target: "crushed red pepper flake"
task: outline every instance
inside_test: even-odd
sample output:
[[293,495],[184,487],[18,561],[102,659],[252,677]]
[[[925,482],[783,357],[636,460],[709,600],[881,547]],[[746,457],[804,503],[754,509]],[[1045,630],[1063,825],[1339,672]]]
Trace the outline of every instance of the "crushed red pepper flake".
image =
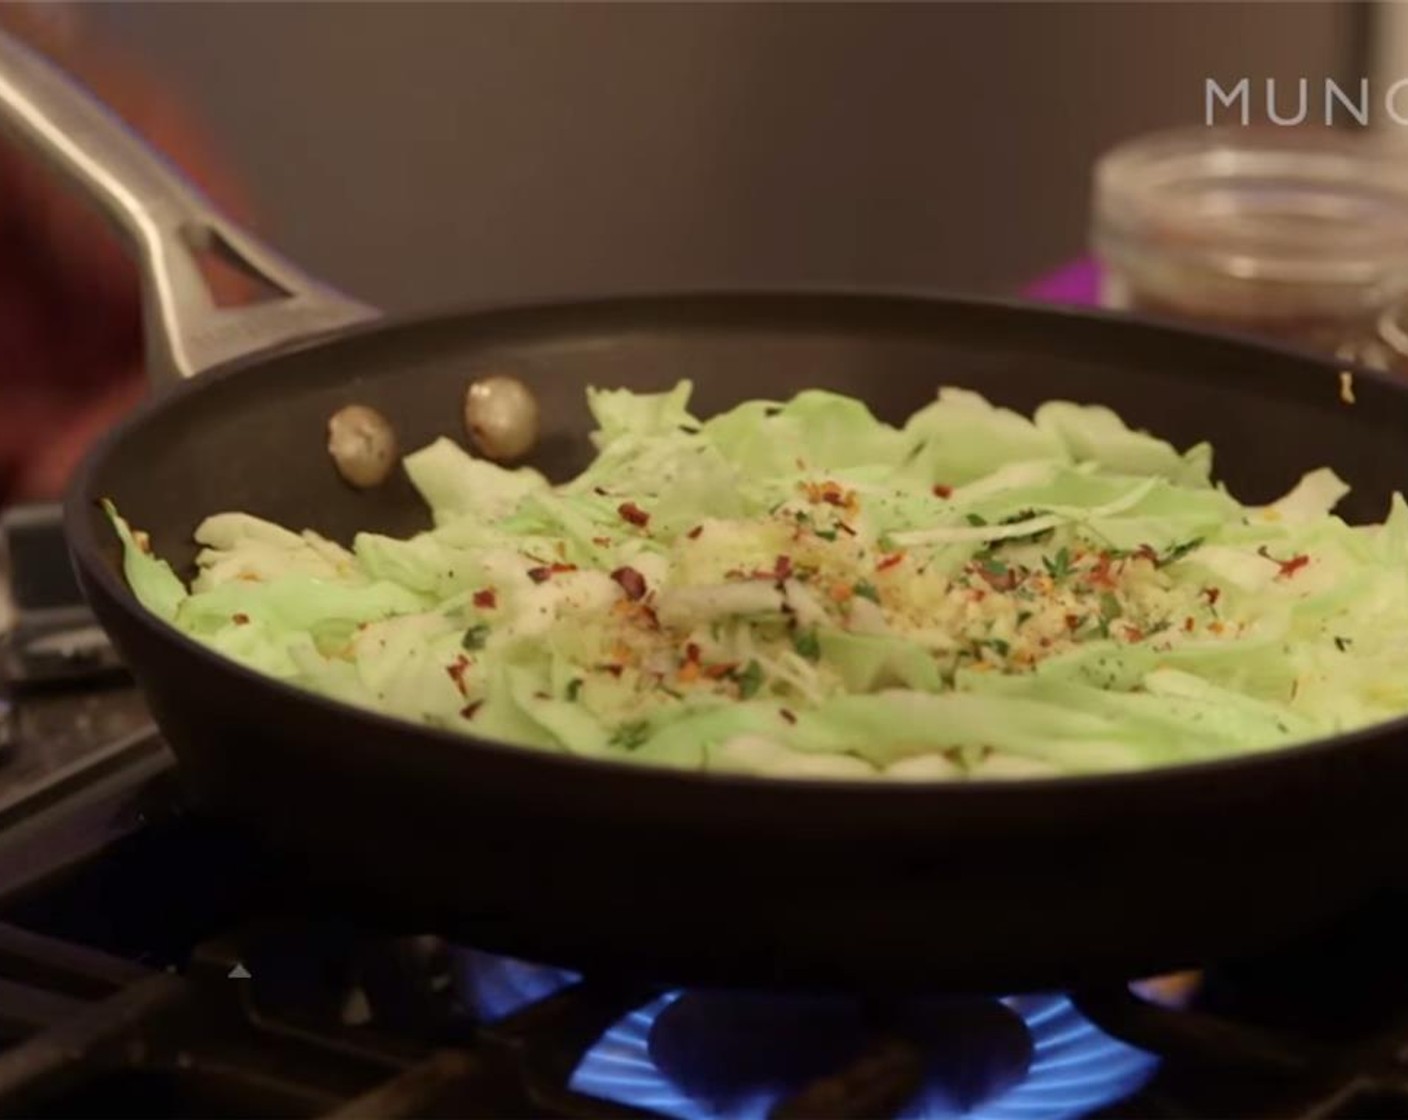
[[633,502],[628,501],[618,506],[617,512],[622,519],[635,526],[643,528],[648,525],[651,515]]
[[461,653],[446,669],[447,673],[461,695],[466,695],[466,686],[464,682],[464,677],[471,664],[470,659]]
[[698,525],[688,531],[686,535],[690,540],[698,539],[703,531],[703,525]]
[[797,720],[797,716],[792,712],[785,708],[779,710],[779,716],[789,724],[796,724]]
[[473,604],[476,608],[487,609],[494,609],[497,605],[497,598],[495,590],[491,588],[477,590],[473,595],[472,600]]
[[1112,570],[1113,560],[1109,553],[1103,551],[1098,554],[1096,562],[1089,575],[1090,582],[1095,585],[1109,587],[1114,587],[1115,581]]
[[476,714],[483,704],[483,700],[477,700],[468,704],[460,710],[461,717],[465,719],[473,719]]
[[239,612],[232,615],[232,620],[235,625],[243,626],[250,624],[250,618],[245,612]]
[[610,574],[610,578],[620,586],[628,599],[634,602],[643,598],[646,592],[646,582],[644,576],[637,570],[628,566],[624,566],[613,570]]
[[1210,586],[1202,589],[1201,592],[1202,596],[1206,598],[1210,606],[1215,606],[1220,598],[1221,592],[1220,588]]
[[1194,619],[1191,615],[1185,618],[1183,627],[1186,632],[1192,632],[1194,629],[1196,624]]
[[877,561],[876,568],[877,571],[885,571],[893,568],[902,563],[905,558],[905,552],[898,552],[883,556]]
[[804,482],[801,487],[812,505],[822,503],[841,508],[853,509],[856,503],[855,492],[845,489],[835,481],[828,480],[823,482]]
[[527,575],[535,583],[544,583],[554,575],[578,571],[576,564],[555,562],[550,564],[543,564],[528,570]]
[[954,487],[942,484],[935,484],[932,488],[932,493],[937,497],[943,499],[951,498]]
[[980,563],[970,565],[970,571],[974,571],[995,591],[1002,592],[1014,590],[1021,578],[1015,569],[1008,567],[996,569]]
[[1309,564],[1311,558],[1306,554],[1298,554],[1284,561],[1279,560],[1270,555],[1266,546],[1261,546],[1257,551],[1260,556],[1278,565],[1277,579],[1290,579],[1300,570]]

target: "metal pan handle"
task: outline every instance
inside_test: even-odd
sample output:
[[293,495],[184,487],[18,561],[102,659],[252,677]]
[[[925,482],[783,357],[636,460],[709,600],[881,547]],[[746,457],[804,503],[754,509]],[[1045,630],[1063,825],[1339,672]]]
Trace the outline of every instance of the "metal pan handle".
[[[155,385],[185,378],[228,360],[377,317],[380,313],[317,282],[226,218],[191,184],[88,91],[33,50],[8,35],[0,34],[0,130],[31,148],[92,198],[135,249],[143,274],[147,371]],[[195,254],[215,252],[284,294],[253,305],[218,307],[203,278]]]

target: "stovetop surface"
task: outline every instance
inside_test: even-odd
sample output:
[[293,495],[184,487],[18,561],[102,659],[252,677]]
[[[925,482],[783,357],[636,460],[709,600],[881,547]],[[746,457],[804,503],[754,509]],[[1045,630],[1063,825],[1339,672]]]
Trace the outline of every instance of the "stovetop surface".
[[431,937],[391,936],[341,916],[243,839],[188,810],[170,757],[132,686],[96,639],[69,580],[51,570],[58,522],[52,509],[6,523],[0,555],[32,561],[13,583],[20,600],[0,649],[0,1116],[674,1116],[682,1119],[880,1116],[1053,1120],[1081,1117],[1408,1117],[1408,898],[1379,898],[1316,937],[1151,985],[1069,993],[995,993],[992,999],[919,998],[881,1004],[851,998],[641,989],[447,945]]

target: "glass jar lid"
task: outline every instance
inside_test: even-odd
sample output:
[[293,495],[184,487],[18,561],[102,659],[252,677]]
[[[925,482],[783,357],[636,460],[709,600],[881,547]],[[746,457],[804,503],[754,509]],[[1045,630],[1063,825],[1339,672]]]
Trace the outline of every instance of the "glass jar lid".
[[1408,157],[1401,148],[1370,133],[1224,127],[1175,131],[1143,137],[1113,149],[1097,162],[1094,179],[1094,241],[1097,254],[1126,271],[1136,284],[1143,278],[1178,302],[1179,288],[1197,288],[1182,294],[1216,301],[1249,299],[1269,311],[1279,302],[1315,305],[1338,299],[1362,306],[1381,305],[1408,289]]

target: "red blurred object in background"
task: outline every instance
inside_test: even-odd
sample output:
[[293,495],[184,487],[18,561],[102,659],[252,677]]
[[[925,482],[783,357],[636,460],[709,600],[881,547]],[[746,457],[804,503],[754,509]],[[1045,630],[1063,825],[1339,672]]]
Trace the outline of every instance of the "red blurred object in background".
[[1024,289],[1023,294],[1029,298],[1085,306],[1099,305],[1100,269],[1093,261],[1084,260],[1075,262],[1041,278]]
[[[77,199],[43,166],[7,145],[0,145],[0,504],[58,497],[75,463],[94,439],[143,395],[138,274],[117,237],[87,204]],[[189,174],[224,210],[242,219],[248,210],[231,177],[224,172],[176,91],[165,89],[136,63],[103,44],[85,41],[76,7],[0,3],[0,27],[27,40],[93,88],[125,120]]]

